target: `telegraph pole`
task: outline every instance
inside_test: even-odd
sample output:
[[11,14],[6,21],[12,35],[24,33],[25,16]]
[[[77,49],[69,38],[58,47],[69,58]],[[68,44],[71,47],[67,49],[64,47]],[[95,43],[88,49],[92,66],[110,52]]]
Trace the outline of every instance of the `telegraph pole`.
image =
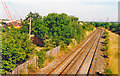
[[31,30],[31,18],[30,16],[30,20],[29,31],[29,38],[30,40]]
[[107,22],[109,22],[109,17],[107,17]]

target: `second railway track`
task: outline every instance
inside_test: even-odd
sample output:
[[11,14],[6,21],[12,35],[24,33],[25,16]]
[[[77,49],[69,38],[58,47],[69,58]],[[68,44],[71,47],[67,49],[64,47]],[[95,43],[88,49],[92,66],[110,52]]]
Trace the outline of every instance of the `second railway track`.
[[[86,39],[88,40],[84,40],[81,45],[80,45],[69,55],[59,63],[58,64],[58,65],[49,72],[48,75],[56,74],[57,75],[62,75],[73,74],[77,74],[75,75],[82,73],[80,72],[82,65],[83,67],[83,63],[85,63],[85,61],[89,55],[90,54],[95,53],[93,52],[91,53],[91,51],[96,45],[100,38],[100,35],[102,31],[101,29],[97,29],[89,38]],[[94,58],[92,56],[89,58]]]

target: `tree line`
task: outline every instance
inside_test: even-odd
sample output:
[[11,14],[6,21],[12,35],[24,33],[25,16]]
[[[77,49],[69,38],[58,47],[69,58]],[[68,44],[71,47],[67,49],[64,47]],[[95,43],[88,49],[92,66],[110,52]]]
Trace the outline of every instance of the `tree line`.
[[[36,36],[40,39],[41,39],[41,40],[43,44],[39,46],[47,46],[46,42],[54,45],[55,48],[56,46],[60,45],[60,42],[62,42],[68,45],[70,44],[72,38],[75,38],[79,44],[83,39],[84,39],[86,35],[85,31],[87,30],[89,31],[94,29],[94,26],[87,23],[85,25],[85,23],[81,21],[77,21],[79,20],[79,18],[72,16],[68,16],[67,14],[63,13],[59,14],[55,13],[50,13],[46,16],[43,17],[38,14],[39,13],[34,13],[30,12],[26,17],[24,21],[26,22],[22,23],[26,25],[26,23],[28,23],[30,19],[31,16],[32,20],[32,34]],[[29,30],[25,28],[25,31],[28,32]],[[27,25],[26,27],[28,28],[29,26]]]
[[120,35],[120,23],[114,22],[90,22],[90,24],[92,24],[96,27],[102,27],[111,31]]

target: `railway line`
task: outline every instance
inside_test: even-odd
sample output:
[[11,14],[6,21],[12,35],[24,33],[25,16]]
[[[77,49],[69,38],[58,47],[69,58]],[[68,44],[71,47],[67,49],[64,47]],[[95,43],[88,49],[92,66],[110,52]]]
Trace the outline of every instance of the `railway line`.
[[80,74],[87,74],[87,76],[90,72],[90,69],[92,65],[92,63],[94,59],[95,54],[97,50],[101,35],[103,31],[102,29],[98,29],[95,31],[88,37],[84,40],[83,41],[74,51],[65,58],[63,60],[62,59],[60,63],[58,63],[58,65],[53,68],[48,74],[49,75],[55,74],[58,75],[62,75],[75,74],[76,76]]

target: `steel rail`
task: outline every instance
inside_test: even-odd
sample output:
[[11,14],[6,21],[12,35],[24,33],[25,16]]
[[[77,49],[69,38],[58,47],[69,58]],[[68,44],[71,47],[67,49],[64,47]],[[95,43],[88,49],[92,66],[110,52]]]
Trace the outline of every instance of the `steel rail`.
[[[51,71],[47,74],[49,75],[60,65],[68,58],[81,46],[78,46],[75,50],[64,59],[54,68],[53,67],[52,71]],[[95,32],[95,34],[93,34],[90,38],[89,37],[87,41],[81,42],[84,43],[84,46],[83,45],[81,49],[83,49],[86,44],[89,42],[92,37],[94,37],[94,35],[96,35],[97,32]],[[98,28],[97,30],[99,31]],[[72,61],[74,58],[71,60]],[[85,42],[86,42],[86,43],[85,44]],[[79,53],[79,52],[78,51],[78,53]],[[75,57],[76,57],[76,56],[75,55]]]

